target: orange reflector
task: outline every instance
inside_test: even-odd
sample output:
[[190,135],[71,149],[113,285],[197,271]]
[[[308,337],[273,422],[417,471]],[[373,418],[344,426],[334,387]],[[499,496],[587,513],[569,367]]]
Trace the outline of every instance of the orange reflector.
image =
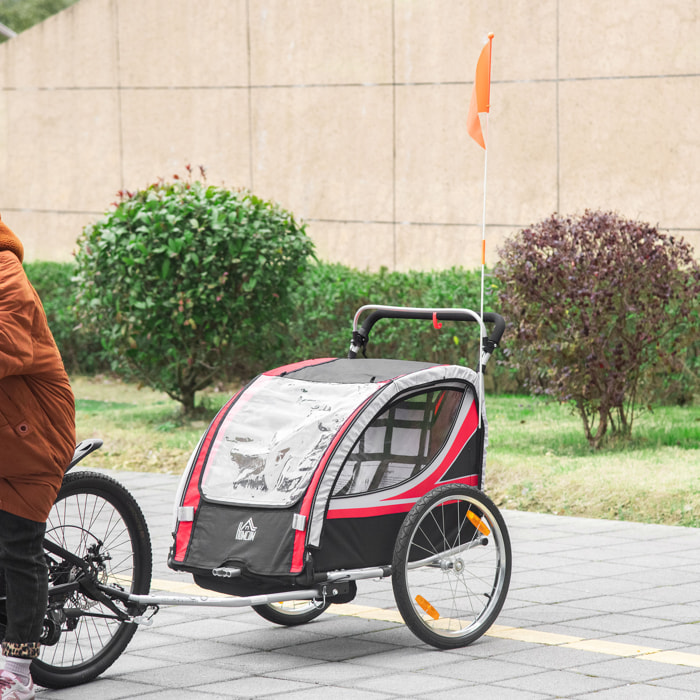
[[424,598],[420,595],[417,595],[415,599],[418,605],[431,617],[435,620],[439,619],[440,616],[436,609]]
[[490,535],[490,530],[484,522],[476,513],[472,511],[468,511],[466,515],[474,527],[481,533],[486,536]]

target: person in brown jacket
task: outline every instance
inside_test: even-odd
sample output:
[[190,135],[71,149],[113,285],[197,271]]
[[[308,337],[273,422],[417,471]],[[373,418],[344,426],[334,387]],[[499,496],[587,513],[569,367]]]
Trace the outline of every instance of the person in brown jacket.
[[40,652],[40,639],[47,602],[48,577],[42,544],[48,516],[75,448],[75,415],[73,394],[58,350],[48,327],[44,310],[22,267],[23,246],[13,232],[0,219],[0,598],[5,597],[6,621],[0,620],[0,638],[5,624],[2,652],[6,662],[0,675],[0,699],[5,700],[24,700],[36,697],[30,674],[30,663]]

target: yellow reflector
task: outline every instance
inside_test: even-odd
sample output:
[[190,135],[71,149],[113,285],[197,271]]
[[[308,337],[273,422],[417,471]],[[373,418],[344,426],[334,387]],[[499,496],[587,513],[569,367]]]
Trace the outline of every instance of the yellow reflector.
[[466,515],[474,527],[481,533],[486,536],[490,535],[490,530],[484,522],[476,513],[472,511],[468,511]]
[[415,599],[418,605],[431,617],[436,621],[440,616],[436,609],[424,598],[421,595],[417,595]]

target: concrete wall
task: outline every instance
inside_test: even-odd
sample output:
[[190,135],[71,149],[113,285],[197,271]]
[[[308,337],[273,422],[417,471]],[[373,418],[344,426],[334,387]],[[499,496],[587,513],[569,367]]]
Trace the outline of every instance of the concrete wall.
[[83,226],[107,210],[119,189],[139,189],[161,176],[183,175],[186,163],[206,165],[209,183],[248,187],[264,198],[273,198],[305,220],[321,257],[365,268],[415,269],[479,265],[484,152],[467,137],[465,122],[477,57],[488,32],[494,31],[487,212],[488,262],[494,262],[499,243],[514,231],[558,211],[568,214],[602,206],[682,234],[700,250],[700,0],[539,0],[239,0],[81,0],[76,5],[0,46],[0,214],[24,238],[28,259],[68,259]]

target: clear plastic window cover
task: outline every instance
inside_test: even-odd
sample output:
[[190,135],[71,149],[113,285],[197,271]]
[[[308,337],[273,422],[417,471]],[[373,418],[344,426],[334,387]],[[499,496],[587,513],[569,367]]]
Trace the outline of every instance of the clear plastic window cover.
[[241,396],[242,404],[232,409],[223,421],[208,457],[202,481],[202,494],[207,500],[233,504],[284,507],[293,505],[303,495],[323,455],[344,423],[366,399],[382,387],[376,384],[329,384],[277,377],[262,376]]

